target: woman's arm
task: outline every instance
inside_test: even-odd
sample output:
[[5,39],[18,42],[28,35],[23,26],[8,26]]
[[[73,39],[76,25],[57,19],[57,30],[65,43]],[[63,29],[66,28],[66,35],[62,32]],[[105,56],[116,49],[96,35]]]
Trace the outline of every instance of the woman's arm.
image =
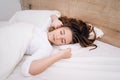
[[71,49],[66,49],[57,54],[51,55],[45,58],[36,60],[32,62],[30,66],[29,73],[32,75],[36,75],[42,72],[54,63],[62,59],[69,58],[71,57]]
[[61,27],[63,25],[61,21],[60,21],[56,15],[51,15],[51,19],[52,21],[51,26],[55,28],[55,29]]

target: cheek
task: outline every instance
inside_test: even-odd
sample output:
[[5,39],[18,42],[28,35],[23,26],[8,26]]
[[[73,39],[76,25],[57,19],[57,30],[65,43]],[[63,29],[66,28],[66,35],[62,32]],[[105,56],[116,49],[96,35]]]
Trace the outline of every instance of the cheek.
[[62,45],[61,42],[61,40],[56,40],[54,43],[57,45]]
[[68,39],[68,44],[72,42],[72,36],[70,36],[66,39]]
[[54,41],[58,44],[60,44],[60,40],[58,40]]

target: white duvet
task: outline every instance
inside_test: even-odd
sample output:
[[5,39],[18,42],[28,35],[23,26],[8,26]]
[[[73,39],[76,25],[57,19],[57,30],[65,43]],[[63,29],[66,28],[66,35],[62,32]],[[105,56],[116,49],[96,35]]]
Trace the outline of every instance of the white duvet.
[[13,70],[18,63],[22,58],[26,50],[27,46],[28,45],[30,40],[32,37],[32,32],[34,28],[34,26],[30,24],[24,23],[14,23],[16,24],[12,24],[1,26],[0,27],[0,80],[4,80]]
[[78,44],[62,46],[58,47],[55,47],[53,53],[54,53],[60,50],[61,49],[68,47],[71,47],[72,49],[72,57],[69,59],[65,59],[58,62],[57,62],[50,67],[41,74],[40,74],[36,76],[29,77],[25,77],[21,74],[20,67],[22,63],[27,56],[25,56],[23,60],[16,68],[13,73],[9,76],[7,80],[120,80],[120,48],[115,47],[111,45],[98,41],[94,42],[98,45],[98,48],[94,50],[90,51],[88,50],[92,47],[84,48],[80,48]]

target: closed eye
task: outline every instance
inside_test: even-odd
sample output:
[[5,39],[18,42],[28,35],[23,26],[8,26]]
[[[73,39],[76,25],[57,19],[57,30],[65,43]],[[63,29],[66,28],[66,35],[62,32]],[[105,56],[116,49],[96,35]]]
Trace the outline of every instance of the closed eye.
[[59,32],[61,33],[59,34],[64,35],[65,33],[65,31],[63,30]]
[[61,36],[62,35],[62,31],[60,31]]
[[[62,38],[61,41],[62,44],[66,44],[66,42],[65,38]],[[60,33],[61,35],[65,35],[65,30],[61,30]]]
[[65,39],[61,39],[61,43],[64,44],[66,44],[66,40]]

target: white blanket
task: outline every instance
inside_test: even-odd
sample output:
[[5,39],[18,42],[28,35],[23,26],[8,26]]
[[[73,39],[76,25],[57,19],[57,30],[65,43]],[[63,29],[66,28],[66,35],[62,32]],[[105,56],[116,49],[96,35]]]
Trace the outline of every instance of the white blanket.
[[31,38],[32,38],[32,34],[34,26],[30,24],[22,23],[16,23],[14,24],[4,25],[0,26],[0,79],[3,80],[10,74],[18,63],[22,58],[26,50],[27,46],[28,45]]
[[[98,48],[94,50],[90,51],[88,50],[92,47],[84,48],[82,48],[77,44],[67,46],[72,48],[72,58],[68,59],[65,59],[57,62],[50,67],[41,74],[40,74],[36,76],[29,77],[25,77],[21,74],[20,69],[20,67],[24,59],[21,62],[16,68],[13,73],[9,76],[7,80],[120,80],[120,48],[115,47],[111,45],[98,41],[94,42],[98,45]],[[57,52],[58,51],[62,48],[66,48],[66,46],[59,46],[61,47],[55,47],[53,52]],[[26,58],[27,56],[23,57]]]

